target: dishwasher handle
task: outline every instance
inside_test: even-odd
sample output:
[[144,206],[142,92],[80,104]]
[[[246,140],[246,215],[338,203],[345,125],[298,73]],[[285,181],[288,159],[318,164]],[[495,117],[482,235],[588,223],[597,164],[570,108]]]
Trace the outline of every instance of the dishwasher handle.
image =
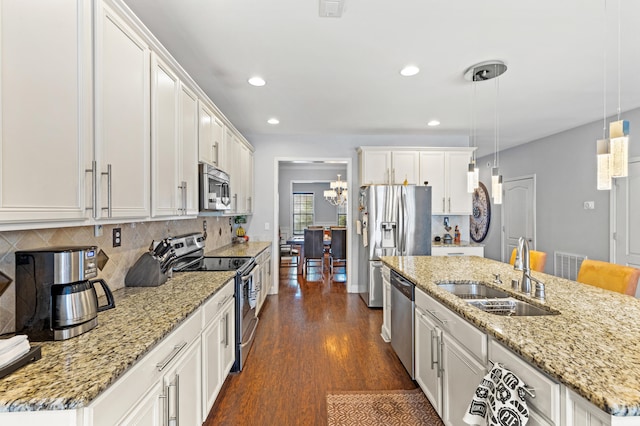
[[412,301],[416,300],[415,299],[415,285],[410,281],[400,275],[396,272],[392,270],[390,278],[391,278],[391,285],[397,289],[406,297]]

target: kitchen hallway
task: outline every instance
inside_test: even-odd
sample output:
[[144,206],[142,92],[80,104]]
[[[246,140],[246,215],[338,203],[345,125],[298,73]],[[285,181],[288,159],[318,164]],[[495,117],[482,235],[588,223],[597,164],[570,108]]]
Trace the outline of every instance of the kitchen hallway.
[[206,422],[205,426],[222,425],[327,425],[326,396],[327,392],[408,389],[417,388],[389,345],[380,336],[383,310],[367,308],[358,294],[347,294],[344,282],[332,282],[326,269],[323,281],[318,280],[320,275],[309,275],[310,281],[296,274],[296,267],[280,267],[279,294],[269,296],[260,314],[260,321],[254,344],[243,372],[228,377]]

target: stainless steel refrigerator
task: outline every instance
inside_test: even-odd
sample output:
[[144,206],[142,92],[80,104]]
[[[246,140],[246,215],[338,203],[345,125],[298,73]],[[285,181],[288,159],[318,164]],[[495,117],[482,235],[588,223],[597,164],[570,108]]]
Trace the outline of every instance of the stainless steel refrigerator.
[[372,185],[360,187],[359,196],[359,228],[360,234],[359,257],[359,280],[366,283],[366,291],[360,295],[369,307],[382,307],[383,293],[380,256],[431,255],[431,186],[401,185]]

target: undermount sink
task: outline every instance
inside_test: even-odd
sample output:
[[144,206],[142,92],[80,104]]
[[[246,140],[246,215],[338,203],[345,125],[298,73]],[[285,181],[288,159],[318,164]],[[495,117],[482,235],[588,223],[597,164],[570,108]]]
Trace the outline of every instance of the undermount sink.
[[483,283],[475,281],[449,281],[438,283],[437,286],[463,299],[480,299],[503,298],[507,298],[511,296],[504,291],[487,286]]
[[539,307],[524,301],[515,299],[511,295],[504,291],[490,287],[481,282],[475,281],[448,281],[437,283],[438,287],[449,292],[462,299],[465,299],[468,304],[486,312],[496,315],[505,316],[528,316],[557,315],[559,312]]
[[469,304],[491,314],[503,316],[531,316],[554,315],[560,314],[559,312],[550,310],[533,305],[527,302],[511,298],[505,299],[481,300],[473,300],[466,302]]

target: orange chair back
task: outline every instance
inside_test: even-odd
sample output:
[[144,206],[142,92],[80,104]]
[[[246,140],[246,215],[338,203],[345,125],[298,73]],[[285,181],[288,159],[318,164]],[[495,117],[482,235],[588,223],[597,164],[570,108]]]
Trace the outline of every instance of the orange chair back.
[[640,269],[632,267],[594,260],[586,259],[582,262],[576,281],[595,286],[612,291],[632,296],[635,296],[637,284],[640,277]]
[[[546,261],[547,254],[544,252],[531,250],[529,251],[530,257],[530,266],[531,270],[539,272],[544,272]],[[516,249],[513,249],[511,256],[510,263],[512,265],[514,265],[517,251]]]

